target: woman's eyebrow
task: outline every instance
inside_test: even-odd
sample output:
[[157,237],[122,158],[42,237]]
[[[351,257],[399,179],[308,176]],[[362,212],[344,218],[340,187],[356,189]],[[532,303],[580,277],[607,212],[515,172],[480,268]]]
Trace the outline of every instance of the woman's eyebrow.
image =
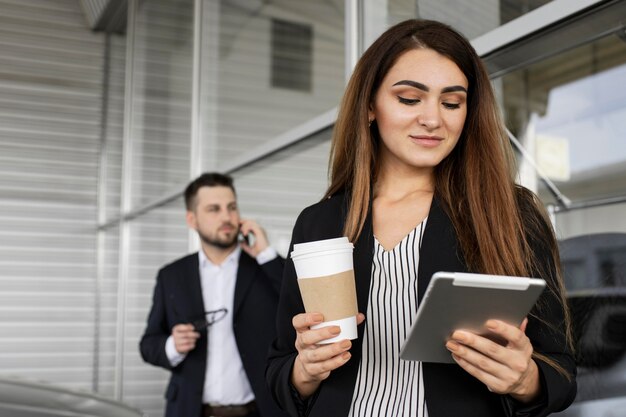
[[465,87],[458,85],[455,86],[445,87],[441,90],[441,93],[445,93],[456,92],[461,91],[467,93],[467,89]]
[[[424,84],[416,81],[410,80],[402,80],[397,82],[392,86],[405,85],[410,86],[416,88],[425,92],[429,92],[430,88]],[[444,87],[441,91],[441,93],[445,93],[456,92],[461,91],[467,93],[467,89],[460,85],[453,85],[455,86]]]
[[430,91],[430,88],[424,84],[421,83],[416,81],[408,80],[403,80],[396,82],[393,86],[401,85],[405,85],[413,87],[419,89],[423,91],[428,92]]

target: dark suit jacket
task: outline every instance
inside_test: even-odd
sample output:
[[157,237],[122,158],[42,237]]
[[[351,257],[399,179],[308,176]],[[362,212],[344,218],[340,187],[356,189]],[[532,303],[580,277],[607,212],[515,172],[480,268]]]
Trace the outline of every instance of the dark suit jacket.
[[[507,415],[541,416],[569,405],[575,396],[576,389],[575,380],[570,381],[542,362],[538,362],[544,395],[534,405],[522,407],[509,397],[490,393],[484,385],[455,364],[424,363],[424,378],[426,402],[430,417],[454,416],[499,417]],[[287,260],[277,318],[278,335],[270,351],[267,375],[268,384],[278,403],[293,416],[298,416],[298,402],[289,381],[293,363],[297,354],[294,345],[296,335],[292,325],[292,317],[304,311],[292,260]],[[421,299],[433,273],[437,271],[467,272],[451,221],[435,198],[430,210],[422,243],[418,271],[418,297]],[[307,415],[314,417],[333,417],[346,416],[349,412],[361,355],[364,326],[359,326],[359,340],[353,341],[352,358],[343,366],[333,371],[309,400]],[[305,209],[298,218],[293,233],[292,244],[314,240],[341,237],[347,206],[343,195],[338,195]],[[354,249],[354,265],[359,312],[367,312],[374,243],[370,213]],[[531,318],[527,327],[527,333],[536,351],[541,352],[558,361],[567,370],[575,376],[575,365],[561,332],[550,330],[537,320]],[[540,315],[559,330],[563,315],[558,304],[546,291],[543,296],[550,307]],[[546,263],[552,258],[545,254]],[[545,247],[536,249],[545,252]]]
[[[164,267],[158,273],[153,302],[145,332],[140,343],[140,349],[143,359],[151,364],[171,370],[172,375],[166,392],[167,406],[166,417],[196,417],[201,415],[202,399],[207,357],[207,333],[204,329],[194,348],[180,364],[172,368],[165,352],[165,344],[174,325],[189,322],[195,318],[204,317],[204,309],[200,279],[198,253],[184,257]],[[280,257],[262,265],[242,251],[238,267],[234,301],[233,329],[241,358],[256,399],[260,414],[265,417],[274,417],[283,415],[269,395],[264,379],[267,352],[275,333],[275,317],[281,283],[284,260]]]

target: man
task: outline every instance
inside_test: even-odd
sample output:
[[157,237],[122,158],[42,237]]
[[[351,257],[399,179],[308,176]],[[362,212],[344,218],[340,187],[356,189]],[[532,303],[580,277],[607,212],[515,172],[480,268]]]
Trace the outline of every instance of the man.
[[[140,349],[143,359],[151,364],[171,370],[172,374],[165,396],[167,400],[166,417],[202,417],[206,416],[243,417],[274,417],[283,416],[271,398],[264,379],[267,352],[275,334],[275,317],[284,262],[269,245],[264,230],[254,221],[240,219],[232,177],[217,173],[205,173],[189,184],[185,191],[186,219],[188,226],[197,232],[201,242],[201,250],[163,267],[158,274],[146,330],[140,342]],[[243,237],[253,238],[248,244]]]

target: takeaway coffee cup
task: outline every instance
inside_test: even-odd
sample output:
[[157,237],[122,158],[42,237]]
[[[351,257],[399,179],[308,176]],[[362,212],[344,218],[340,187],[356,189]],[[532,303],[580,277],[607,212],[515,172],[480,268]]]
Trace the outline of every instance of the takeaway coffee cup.
[[356,317],[358,312],[353,267],[353,246],[346,237],[295,244],[291,255],[298,279],[298,283],[306,312],[321,312],[324,316],[324,322],[311,328],[318,328],[333,325],[339,326],[341,330],[340,334],[335,337],[325,340],[319,343],[331,343],[345,339],[357,339]]

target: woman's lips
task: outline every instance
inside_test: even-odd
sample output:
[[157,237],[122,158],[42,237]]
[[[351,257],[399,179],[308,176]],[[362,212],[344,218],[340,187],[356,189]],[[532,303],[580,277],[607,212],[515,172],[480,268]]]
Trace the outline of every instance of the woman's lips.
[[416,135],[410,135],[410,137],[413,142],[425,147],[435,147],[439,145],[443,140],[443,138],[438,136]]

